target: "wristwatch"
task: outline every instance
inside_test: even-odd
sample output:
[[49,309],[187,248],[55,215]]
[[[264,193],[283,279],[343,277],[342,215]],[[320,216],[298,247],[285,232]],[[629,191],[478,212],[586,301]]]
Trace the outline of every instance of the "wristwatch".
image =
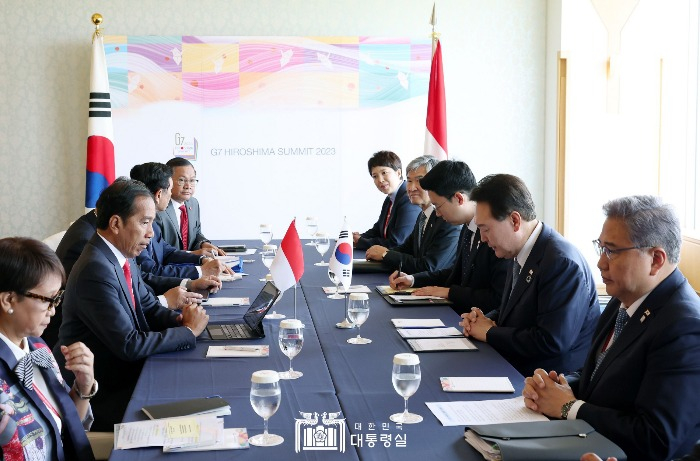
[[562,405],[561,410],[561,419],[567,419],[570,410],[573,405],[577,400],[575,399],[570,401],[569,401]]
[[77,385],[77,381],[74,381],[72,388],[80,398],[80,399],[85,400],[89,400],[95,396],[98,391],[98,384],[97,380],[93,380],[93,385],[91,389],[89,394],[85,395],[82,394],[79,389]]

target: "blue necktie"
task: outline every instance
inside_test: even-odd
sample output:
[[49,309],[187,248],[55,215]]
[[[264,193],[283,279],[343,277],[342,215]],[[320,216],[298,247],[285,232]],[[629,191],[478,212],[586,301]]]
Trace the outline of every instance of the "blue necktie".
[[40,347],[26,355],[18,362],[14,369],[14,371],[20,381],[28,390],[33,390],[33,378],[34,376],[33,363],[43,368],[48,369],[53,367],[53,357],[47,348]]
[[592,374],[590,379],[592,379],[600,365],[610,349],[617,339],[630,317],[627,314],[626,308],[620,306],[616,319],[612,338],[609,345],[606,350],[602,351],[599,355],[596,360],[596,365]]

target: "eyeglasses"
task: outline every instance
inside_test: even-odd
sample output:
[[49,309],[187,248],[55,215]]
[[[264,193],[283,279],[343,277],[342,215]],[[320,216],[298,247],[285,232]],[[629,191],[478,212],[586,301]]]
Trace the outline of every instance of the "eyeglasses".
[[177,183],[179,186],[183,186],[187,183],[191,186],[196,186],[196,184],[200,181],[197,179],[190,179],[188,180],[184,178],[179,178],[177,179]]
[[52,298],[40,295],[34,293],[28,292],[23,293],[24,296],[31,298],[40,300],[49,303],[47,310],[51,310],[56,308],[61,302],[64,294],[64,290],[60,290],[57,295]]
[[640,249],[653,248],[648,246],[636,246],[612,250],[607,247],[602,245],[602,243],[598,238],[592,241],[597,255],[600,257],[604,253],[608,259],[612,259],[612,255],[626,251],[636,249]]
[[444,204],[450,201],[448,198],[447,200],[443,201],[443,203],[439,204],[441,205],[435,207],[435,209],[436,211],[440,209]]

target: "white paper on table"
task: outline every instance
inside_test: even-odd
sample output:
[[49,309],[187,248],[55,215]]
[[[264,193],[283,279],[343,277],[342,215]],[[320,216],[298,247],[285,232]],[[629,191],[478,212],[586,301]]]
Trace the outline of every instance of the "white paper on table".
[[246,306],[250,304],[250,301],[248,297],[236,298],[238,297],[211,297],[207,300],[202,302],[203,306],[213,307],[232,306]]
[[[183,420],[190,421],[195,420],[200,426],[200,432],[203,425],[206,431],[212,424],[217,425],[217,416],[207,415],[200,416],[190,416],[179,418],[165,418],[156,420],[140,421],[127,423],[115,424],[114,429],[114,445],[115,449],[125,449],[169,445],[171,439],[168,434],[168,425],[174,421]],[[195,443],[198,441],[190,439],[180,438],[178,440],[180,444],[189,443]]]
[[[339,294],[352,293],[369,293],[372,291],[365,285],[353,285],[349,287],[347,291],[340,287],[339,286],[338,292]],[[322,287],[325,294],[332,294],[336,293],[336,289],[335,285],[330,287]]]
[[444,323],[439,319],[391,319],[391,320],[395,328],[426,328],[445,327]]
[[477,401],[441,402],[425,402],[433,414],[439,419],[443,426],[465,426],[483,424],[489,424],[523,422],[548,421],[548,418],[525,407],[522,396],[512,399]]
[[235,273],[232,275],[223,273],[217,276],[221,282],[229,282],[242,279],[243,275],[239,273]]
[[439,300],[443,301],[446,299],[438,296],[433,296],[427,295],[423,296],[409,295],[389,295],[394,301],[399,303],[404,302],[412,302],[426,300]]
[[383,295],[388,295],[397,293],[411,293],[416,290],[419,288],[410,288],[412,287],[396,290],[392,288],[388,285],[379,285],[375,288]]
[[415,352],[437,351],[446,350],[452,351],[457,350],[479,350],[471,341],[464,337],[460,337],[458,338],[437,338],[415,339],[406,340]]
[[497,392],[512,393],[516,391],[507,377],[441,377],[440,379],[442,390],[446,392]]
[[463,336],[463,333],[454,327],[441,327],[439,328],[417,328],[397,329],[397,333],[404,338],[428,338],[451,337],[458,337]]
[[230,256],[240,256],[251,255],[256,253],[256,249],[254,248],[247,248],[246,250],[242,251],[231,251],[227,252],[226,256],[217,256],[217,259],[224,258],[230,258]]
[[232,428],[228,429],[222,429],[222,438],[212,445],[200,446],[178,447],[164,447],[164,452],[206,451],[236,449],[242,449],[249,448],[247,429],[245,428]]
[[242,345],[238,346],[228,345],[222,346],[209,346],[206,357],[210,358],[215,357],[265,357],[269,356],[269,345]]

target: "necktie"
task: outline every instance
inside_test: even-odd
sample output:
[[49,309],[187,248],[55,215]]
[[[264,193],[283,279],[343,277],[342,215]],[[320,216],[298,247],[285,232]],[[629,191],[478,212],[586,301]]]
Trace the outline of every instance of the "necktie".
[[511,293],[514,288],[518,280],[521,269],[521,267],[516,258],[513,261],[513,266],[512,271],[513,269],[511,291]]
[[123,268],[124,273],[127,284],[128,289],[131,297],[132,303],[134,310],[136,306],[134,293],[133,290],[131,273],[130,268],[129,261],[127,260],[124,265]]
[[419,217],[418,226],[418,243],[419,249],[422,245],[422,241],[424,233],[425,224],[427,219],[427,217],[424,212],[421,212]]
[[33,363],[43,368],[48,369],[53,367],[53,358],[47,347],[40,347],[20,359],[14,369],[14,371],[20,381],[28,390],[33,390],[33,379],[34,375],[33,370]]
[[394,202],[390,201],[385,220],[383,231],[383,237],[387,239],[387,230],[389,221],[391,214],[393,203]]
[[473,232],[468,228],[464,234],[464,242],[462,243],[461,262],[461,285],[466,287],[469,277],[469,262],[471,249],[472,245],[471,241]]
[[180,228],[181,236],[183,247],[182,249],[186,251],[189,249],[188,242],[188,228],[189,226],[187,210],[185,204],[184,204],[179,207],[181,211],[180,222]]
[[600,353],[596,360],[596,365],[592,374],[590,379],[592,379],[607,353],[615,342],[624,327],[629,319],[625,307],[620,307],[617,315],[613,332],[612,338],[609,342],[608,346],[605,350]]

